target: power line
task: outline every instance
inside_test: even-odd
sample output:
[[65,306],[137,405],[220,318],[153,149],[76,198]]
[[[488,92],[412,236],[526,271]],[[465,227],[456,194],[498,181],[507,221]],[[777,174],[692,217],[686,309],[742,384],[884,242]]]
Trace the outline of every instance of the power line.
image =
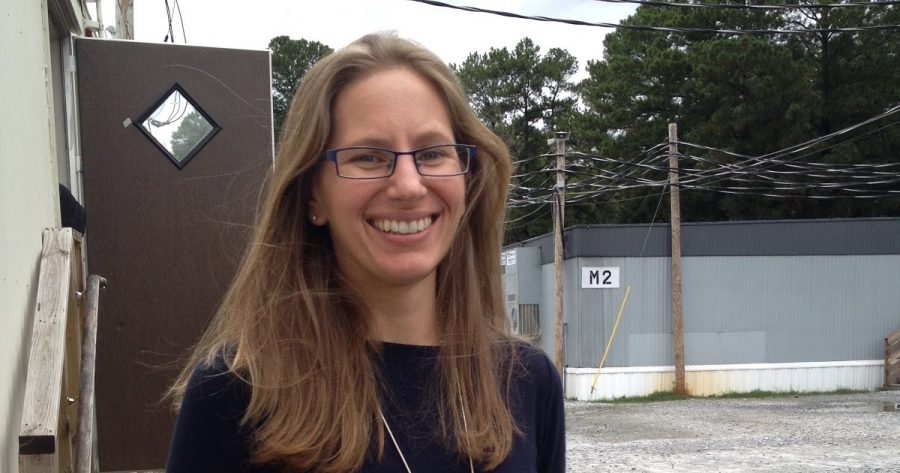
[[434,0],[408,0],[418,3],[470,12],[491,14],[510,18],[559,23],[580,26],[588,26],[618,29],[628,29],[640,31],[651,31],[683,34],[688,33],[706,33],[736,36],[741,35],[767,35],[786,34],[791,35],[815,33],[830,33],[880,31],[900,31],[900,25],[895,24],[854,27],[830,28],[778,29],[744,30],[703,28],[691,27],[669,27],[638,25],[625,23],[617,24],[602,22],[589,22],[578,20],[554,18],[543,16],[531,16],[502,11],[468,6],[454,5]]
[[695,3],[667,2],[648,0],[595,0],[593,1],[608,3],[625,3],[656,7],[668,7],[722,9],[763,10],[786,10],[811,9],[865,8],[875,6],[885,6],[900,5],[900,1],[881,1],[859,2],[850,2],[829,4],[811,3],[785,4],[775,4],[759,5],[740,3]]
[[[679,145],[731,158],[738,158],[738,162],[723,162],[706,157],[680,152],[679,157],[687,165],[680,167],[681,189],[770,198],[853,199],[900,198],[900,162],[876,163],[838,163],[804,162],[798,159],[829,150],[838,144],[857,142],[878,131],[900,124],[898,120],[873,129],[859,129],[899,112],[900,107],[894,107],[876,116],[827,135],[760,156],[751,156],[688,142],[679,142]],[[655,189],[653,193],[667,194],[668,165],[661,149],[668,143],[659,143],[628,161],[578,152],[567,155],[571,158],[567,171],[567,201],[573,205],[586,204],[598,199],[606,203],[646,198],[642,197],[612,197],[624,191],[643,189]],[[554,195],[550,187],[549,173],[556,170],[548,165],[542,169],[522,174],[511,184],[509,208],[521,208],[552,203]],[[537,186],[524,187],[521,183],[541,179]],[[515,221],[523,220],[537,211],[533,210]],[[852,136],[847,134],[854,131],[859,132]]]
[[164,0],[167,16],[168,28],[168,32],[166,36],[163,41],[164,43],[169,41],[170,38],[174,45],[174,35],[172,23],[173,23],[173,16],[168,0]]
[[182,30],[184,43],[187,44],[187,42],[184,22],[183,17],[181,10],[180,5],[178,0],[174,0],[174,4],[177,11]]
[[[796,169],[804,169],[814,171],[832,169],[837,165],[821,163],[798,163],[799,158],[829,149],[832,145],[822,149],[814,149],[818,145],[837,137],[841,137],[872,123],[900,112],[900,106],[895,106],[873,117],[863,121],[846,127],[833,133],[791,146],[775,152],[755,157],[689,143],[679,142],[680,145],[690,146],[739,158],[744,160],[743,166],[750,172],[760,175],[773,169],[778,166],[792,165]],[[697,177],[713,177],[707,175],[720,171],[714,169],[704,172],[707,176],[694,176]],[[854,141],[866,136],[871,132],[854,137]],[[804,154],[787,159],[783,159],[796,153],[804,153]],[[894,125],[900,122],[896,121],[889,125]],[[881,130],[887,127],[882,127],[877,130]],[[720,177],[719,180],[726,178]]]

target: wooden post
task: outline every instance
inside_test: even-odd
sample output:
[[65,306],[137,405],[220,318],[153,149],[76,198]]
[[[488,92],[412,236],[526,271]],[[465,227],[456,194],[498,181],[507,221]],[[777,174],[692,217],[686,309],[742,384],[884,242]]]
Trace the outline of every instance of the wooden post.
[[885,355],[884,378],[884,389],[896,390],[900,389],[900,329],[885,338]]
[[134,40],[133,0],[115,0],[116,4],[115,11],[116,31],[115,35],[117,39]]
[[70,326],[67,322],[69,310],[72,256],[74,242],[71,228],[44,230],[35,310],[22,415],[19,431],[19,459],[20,471],[57,473],[65,470],[70,464],[70,449],[62,445],[68,441],[69,420],[66,415],[64,406],[68,403],[64,383],[66,332]]
[[556,132],[555,137],[557,160],[557,175],[554,220],[554,245],[555,253],[554,257],[555,277],[555,363],[561,377],[565,379],[564,328],[563,291],[563,242],[562,233],[564,225],[565,183],[565,164],[566,142],[568,138],[568,132]]
[[671,275],[674,351],[675,375],[675,393],[680,394],[687,394],[685,382],[684,350],[683,333],[681,272],[680,203],[678,165],[677,124],[671,122],[668,127],[669,151],[670,222],[671,230],[671,257],[672,271]]

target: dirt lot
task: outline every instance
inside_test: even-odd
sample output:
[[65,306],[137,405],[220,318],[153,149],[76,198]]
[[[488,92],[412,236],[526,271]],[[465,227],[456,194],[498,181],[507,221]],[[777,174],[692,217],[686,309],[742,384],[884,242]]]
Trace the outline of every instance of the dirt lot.
[[842,395],[829,395],[758,399],[702,399],[641,404],[623,404],[566,402],[567,432],[567,471],[571,473],[635,471],[640,472],[831,472],[900,472],[900,391]]

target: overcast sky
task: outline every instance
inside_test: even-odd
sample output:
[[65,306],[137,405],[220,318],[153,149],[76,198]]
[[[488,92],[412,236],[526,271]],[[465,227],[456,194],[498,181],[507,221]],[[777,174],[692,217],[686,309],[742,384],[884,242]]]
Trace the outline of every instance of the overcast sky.
[[[388,30],[397,31],[400,36],[417,41],[435,52],[447,62],[461,63],[470,52],[485,52],[492,47],[513,47],[521,38],[528,36],[545,51],[553,47],[564,48],[579,59],[579,66],[583,69],[588,59],[602,59],[602,40],[611,29],[513,19],[488,14],[467,12],[437,7],[405,0],[242,0],[179,0],[187,40],[186,44],[246,49],[266,49],[270,38],[280,35],[322,42],[336,49],[367,33]],[[448,3],[513,12],[526,15],[573,19],[595,22],[617,23],[635,11],[635,5],[608,3],[592,0],[444,0]],[[135,40],[150,42],[162,42],[168,31],[165,2],[157,0],[134,0]],[[104,24],[115,24],[114,0],[103,0]],[[173,25],[176,43],[185,44],[177,9]],[[174,0],[169,0],[169,4],[174,9]]]

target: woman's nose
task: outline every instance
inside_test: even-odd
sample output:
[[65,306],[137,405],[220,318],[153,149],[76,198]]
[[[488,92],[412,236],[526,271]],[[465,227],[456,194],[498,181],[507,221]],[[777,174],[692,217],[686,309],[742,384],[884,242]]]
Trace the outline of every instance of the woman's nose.
[[415,199],[424,195],[427,191],[423,181],[423,177],[419,173],[416,167],[413,156],[408,154],[397,155],[394,172],[389,178],[389,185],[387,191],[388,197],[398,199]]

